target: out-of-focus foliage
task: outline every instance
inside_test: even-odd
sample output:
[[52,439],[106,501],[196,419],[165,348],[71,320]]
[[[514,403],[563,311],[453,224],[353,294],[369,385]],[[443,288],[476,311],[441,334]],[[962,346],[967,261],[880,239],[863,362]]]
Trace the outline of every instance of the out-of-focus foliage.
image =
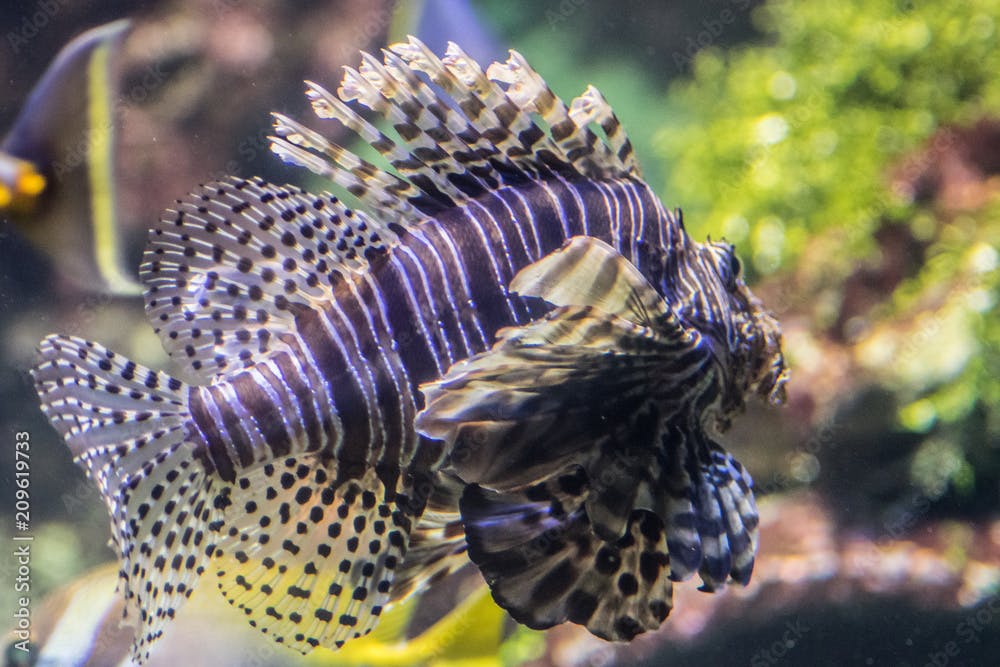
[[[857,365],[894,393],[901,406],[900,423],[907,430],[930,435],[911,458],[910,477],[926,497],[936,499],[950,486],[961,496],[974,492],[977,477],[998,478],[997,445],[1000,440],[1000,322],[996,315],[1000,275],[1000,206],[996,202],[996,180],[982,174],[983,202],[949,207],[919,188],[920,175],[960,148],[948,132],[955,128],[965,131],[1000,114],[1000,0],[972,0],[962,3],[918,3],[889,0],[796,3],[788,0],[772,0],[754,12],[754,20],[767,37],[767,45],[699,52],[692,80],[673,86],[669,124],[658,134],[657,145],[669,168],[667,198],[684,203],[687,226],[697,239],[720,231],[752,259],[750,272],[782,280],[794,275],[797,301],[818,337],[831,333],[839,319],[837,335],[851,343]],[[878,301],[854,312],[854,327],[843,324],[850,315],[847,282],[886,259],[879,233],[898,228],[915,252],[907,253],[909,264]]]
[[929,498],[941,497],[949,480],[960,495],[968,496],[975,492],[976,476],[994,481],[1000,472],[997,447],[1000,442],[1000,321],[997,317],[997,303],[1000,292],[1000,257],[996,245],[1000,235],[1000,205],[995,203],[972,215],[964,214],[949,220],[927,252],[927,260],[916,277],[900,286],[886,310],[891,319],[864,337],[858,346],[858,359],[867,367],[880,370],[879,377],[894,390],[901,404],[900,420],[903,427],[918,432],[941,431],[927,440],[914,457],[910,472],[913,480]]
[[[745,39],[754,32],[749,20],[750,8],[760,0],[733,0],[722,3],[688,2],[650,2],[646,0],[559,0],[543,3],[526,0],[478,0],[476,5],[489,25],[494,26],[503,44],[521,52],[544,77],[553,90],[568,102],[592,83],[606,96],[631,138],[645,178],[658,189],[663,180],[663,162],[655,156],[653,136],[668,117],[665,103],[667,82],[688,74],[694,55],[707,40],[722,47]],[[677,206],[679,201],[670,191],[660,193],[668,205]]]
[[696,237],[722,228],[730,241],[750,247],[756,271],[768,273],[797,260],[811,234],[831,234],[848,244],[840,257],[848,262],[870,247],[871,234],[884,218],[903,220],[911,213],[905,197],[887,187],[886,167],[895,159],[921,145],[940,125],[970,123],[991,111],[1000,112],[1000,40],[996,23],[1000,15],[1000,0],[976,0],[960,3],[913,3],[888,0],[802,3],[776,0],[758,9],[754,19],[773,39],[773,45],[726,51],[705,49],[696,57],[693,80],[674,87],[670,125],[661,132],[658,142],[671,170],[667,191],[671,199],[683,202]]

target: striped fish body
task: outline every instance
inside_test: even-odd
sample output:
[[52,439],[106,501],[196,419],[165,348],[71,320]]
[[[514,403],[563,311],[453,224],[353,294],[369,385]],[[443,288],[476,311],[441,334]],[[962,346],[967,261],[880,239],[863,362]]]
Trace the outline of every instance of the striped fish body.
[[[371,630],[387,605],[471,558],[489,583],[495,600],[521,622],[539,629],[570,620],[605,638],[624,640],[660,625],[669,612],[672,582],[699,573],[707,590],[749,579],[756,547],[756,515],[749,476],[709,435],[753,393],[779,399],[785,377],[777,325],[743,284],[731,245],[694,243],[638,176],[627,139],[601,95],[591,88],[567,108],[518,54],[484,72],[453,45],[443,62],[413,39],[348,71],[337,97],[311,83],[307,92],[319,116],[338,119],[381,152],[391,171],[362,160],[291,119],[276,114],[274,152],[330,178],[361,201],[355,210],[333,196],[239,178],[202,185],[152,228],[142,268],[148,315],[171,356],[201,381],[193,386],[125,360],[94,343],[54,335],[45,340],[35,377],[43,408],[106,499],[129,613],[142,625],[133,651],[140,661],[206,570],[254,626],[293,648],[336,647]],[[389,118],[401,142],[382,133],[348,107],[354,100]],[[425,74],[449,96],[431,89],[417,73]]]
[[553,175],[523,187],[505,187],[439,214],[415,231],[402,235],[397,246],[374,262],[369,272],[338,284],[333,298],[295,315],[296,347],[207,387],[192,387],[189,401],[200,450],[207,454],[206,463],[231,483],[238,470],[259,462],[304,452],[319,452],[337,459],[342,478],[357,477],[367,468],[379,469],[384,487],[412,495],[410,485],[398,486],[401,473],[420,479],[442,465],[446,453],[440,440],[421,438],[413,422],[422,406],[420,386],[444,376],[454,363],[488,350],[502,328],[526,324],[545,313],[545,304],[510,293],[507,287],[519,271],[558,249],[571,237],[586,236],[606,241],[653,280],[662,281],[669,234],[679,228],[642,180],[623,179],[600,184],[581,179],[570,181]]

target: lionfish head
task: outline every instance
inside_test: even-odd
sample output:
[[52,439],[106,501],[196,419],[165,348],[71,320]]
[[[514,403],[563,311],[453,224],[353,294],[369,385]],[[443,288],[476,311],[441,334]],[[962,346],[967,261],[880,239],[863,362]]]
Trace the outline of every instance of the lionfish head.
[[685,320],[707,337],[722,369],[723,391],[719,419],[725,426],[729,416],[743,408],[746,395],[755,394],[776,405],[785,401],[785,385],[788,375],[781,346],[781,328],[775,317],[751,291],[743,280],[741,263],[731,243],[709,241],[705,243],[688,242],[685,263],[687,276],[677,283],[690,286],[682,301],[682,314]]

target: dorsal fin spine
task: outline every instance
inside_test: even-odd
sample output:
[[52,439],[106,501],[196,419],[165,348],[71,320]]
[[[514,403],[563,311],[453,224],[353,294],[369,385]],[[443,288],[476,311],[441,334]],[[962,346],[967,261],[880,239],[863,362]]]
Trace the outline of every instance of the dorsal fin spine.
[[[292,119],[280,113],[274,113],[275,129],[279,136],[303,148],[312,149],[323,153],[345,170],[350,172],[361,181],[373,181],[383,188],[404,194],[412,187],[401,179],[380,169],[375,165],[359,157],[352,152],[326,139],[321,135]],[[405,210],[405,206],[399,208]]]
[[515,148],[516,160],[531,162],[530,158],[537,150],[548,150],[561,159],[566,159],[560,148],[545,133],[531,132],[535,125],[529,115],[521,113],[517,106],[495,82],[491,81],[479,64],[472,59],[457,44],[450,42],[442,63],[455,74],[457,78],[477,92],[482,91],[481,95],[496,122],[494,129],[506,129],[505,136],[499,138],[499,147],[511,156],[510,148]]
[[335,119],[342,123],[345,127],[355,133],[364,141],[374,148],[395,167],[411,159],[409,153],[390,138],[356,113],[341,100],[318,84],[310,81],[306,81],[307,88],[306,93],[312,104],[314,111],[318,117],[326,119]]
[[570,115],[578,125],[583,125],[593,122],[597,123],[604,131],[610,151],[610,159],[623,173],[639,177],[639,170],[635,159],[632,145],[610,105],[597,88],[589,84],[585,92],[572,101],[570,109]]
[[438,147],[443,149],[441,156],[433,160],[434,165],[442,167],[448,172],[473,181],[482,189],[490,189],[491,183],[481,179],[470,169],[470,163],[481,162],[483,155],[491,149],[478,132],[452,110],[449,105],[434,95],[407,64],[392,51],[384,50],[384,65],[371,58],[365,62],[373,69],[378,68],[382,76],[394,79],[398,85],[393,88],[393,99],[404,108],[419,109],[418,113],[412,115],[415,124],[430,136]]
[[[384,65],[368,54],[363,54],[363,60],[359,73],[391,103],[405,121],[419,130],[410,139],[411,143],[417,144],[412,153],[427,169],[447,175],[462,171],[485,189],[488,185],[469,173],[458,163],[456,156],[468,151],[469,146],[457,138],[440,118],[429,110],[424,100],[419,97],[420,88],[423,84],[415,76],[398,78]],[[438,188],[454,200],[463,200],[468,194],[444,177],[434,181]]]
[[507,63],[492,63],[486,73],[491,79],[508,84],[507,96],[526,113],[538,113],[549,125],[553,141],[559,146],[566,158],[587,173],[601,173],[590,157],[598,144],[606,154],[609,149],[598,141],[597,136],[585,125],[576,125],[563,101],[553,93],[543,79],[518,52],[512,50]]
[[[502,186],[555,177],[603,180],[631,176],[635,171],[630,144],[606,101],[593,88],[567,106],[516,51],[505,63],[493,63],[486,71],[452,42],[441,59],[413,37],[407,42],[384,49],[384,62],[364,53],[358,68],[346,67],[336,97],[314,83],[307,82],[307,93],[318,116],[336,119],[371,145],[392,165],[381,169],[288,117],[275,113],[276,136],[271,147],[285,160],[306,167],[340,185],[357,197],[378,216],[407,228]],[[348,106],[352,100],[387,119],[402,140],[391,138]],[[424,75],[444,90],[445,95],[427,85]],[[599,123],[605,135],[595,132],[590,123]]]
[[[536,172],[530,162],[514,157],[531,153],[511,132],[496,114],[491,103],[498,104],[502,93],[485,76],[475,63],[461,58],[458,50],[443,61],[418,40],[411,37],[408,43],[391,45],[390,49],[396,53],[413,68],[428,75],[434,83],[440,86],[455,99],[475,130],[484,136],[507,161],[529,176]],[[479,73],[472,69],[473,64]]]
[[[464,115],[459,120],[466,125],[464,130],[452,130],[477,152],[482,164],[490,164],[495,160],[502,171],[528,177],[535,172],[528,164],[516,165],[497,143],[483,135],[489,130],[488,125],[495,127],[499,125],[499,121],[478,97],[462,84],[454,74],[447,69],[441,61],[420,42],[411,38],[411,42],[391,45],[389,50],[411,69],[421,72],[428,76],[432,82],[446,91],[456,102]],[[446,112],[458,118],[458,113],[450,110],[449,104],[442,104]]]
[[281,136],[269,136],[271,150],[285,161],[308,169],[314,173],[327,178],[360,199],[377,213],[391,217],[415,218],[420,217],[409,202],[409,196],[414,196],[418,194],[415,188],[407,182],[398,179],[388,186],[387,190],[392,196],[378,196],[382,189],[370,187],[366,178],[345,167],[338,168],[339,163],[332,163]]

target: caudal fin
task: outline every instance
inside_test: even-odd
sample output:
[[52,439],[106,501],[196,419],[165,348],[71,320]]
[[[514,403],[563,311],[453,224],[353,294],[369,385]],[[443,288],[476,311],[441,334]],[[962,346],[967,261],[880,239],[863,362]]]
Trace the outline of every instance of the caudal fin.
[[206,499],[211,489],[203,467],[194,457],[194,447],[188,440],[187,389],[179,380],[138,365],[97,344],[77,338],[52,335],[41,342],[39,363],[32,373],[44,413],[66,441],[78,463],[97,484],[110,514],[114,547],[119,556],[121,585],[126,599],[126,618],[139,626],[133,646],[133,658],[142,663],[149,655],[149,643],[161,636],[164,626],[192,591],[214,547],[207,527],[216,511]]

